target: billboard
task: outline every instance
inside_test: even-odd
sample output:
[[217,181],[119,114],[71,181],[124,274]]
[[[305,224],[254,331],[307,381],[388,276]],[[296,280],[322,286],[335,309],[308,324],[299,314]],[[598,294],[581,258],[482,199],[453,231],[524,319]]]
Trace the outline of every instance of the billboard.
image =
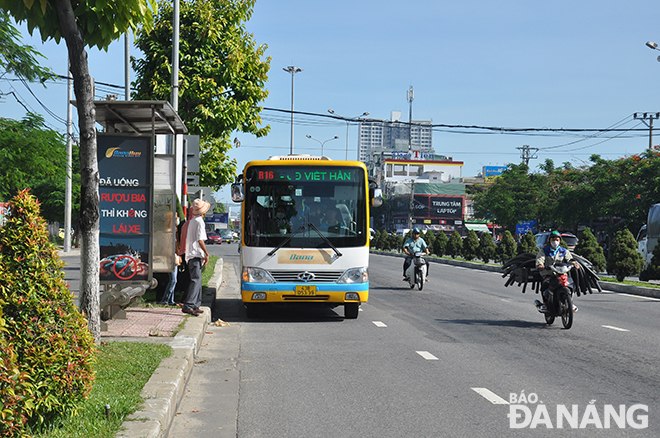
[[[465,200],[464,196],[442,195],[415,194],[413,200],[413,218],[442,219],[453,219],[462,220],[463,216]],[[402,196],[394,199],[393,210],[393,217],[407,217],[410,210],[410,196]]]
[[506,166],[483,166],[482,169],[482,173],[484,178],[486,178],[501,175],[504,171],[508,169],[508,167]]
[[137,137],[106,135],[98,135],[98,163],[100,179],[99,190],[100,234],[100,283],[139,282],[150,282],[152,275],[150,268],[151,244],[151,212],[152,158],[153,154],[152,137]]

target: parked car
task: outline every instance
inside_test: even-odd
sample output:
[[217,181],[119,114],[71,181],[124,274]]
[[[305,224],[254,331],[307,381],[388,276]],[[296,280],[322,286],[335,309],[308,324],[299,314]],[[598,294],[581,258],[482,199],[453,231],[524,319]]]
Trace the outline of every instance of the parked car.
[[215,232],[207,232],[207,240],[204,242],[207,244],[221,244],[223,239],[221,235]]
[[[570,251],[573,251],[577,244],[579,239],[572,233],[561,232],[561,237],[566,243]],[[547,244],[548,238],[551,232],[542,232],[535,235],[536,239],[536,247],[541,248]]]
[[221,232],[220,234],[222,241],[229,243],[232,243],[233,239],[233,232],[229,231],[225,232]]

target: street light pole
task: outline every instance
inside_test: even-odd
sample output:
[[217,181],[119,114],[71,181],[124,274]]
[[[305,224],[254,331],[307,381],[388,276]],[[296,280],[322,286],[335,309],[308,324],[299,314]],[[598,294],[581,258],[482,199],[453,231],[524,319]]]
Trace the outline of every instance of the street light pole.
[[324,152],[323,149],[325,143],[329,141],[330,141],[341,138],[339,136],[335,136],[322,142],[319,140],[309,135],[306,135],[306,137],[312,140],[316,141],[321,144],[321,156],[324,156]]
[[291,129],[290,150],[290,154],[293,155],[294,146],[294,142],[293,138],[294,134],[294,79],[295,73],[302,72],[302,69],[294,66],[288,66],[287,68],[283,68],[284,71],[291,73]]
[[338,118],[344,119],[345,120],[347,124],[346,145],[346,153],[345,160],[348,160],[349,136],[349,130],[350,122],[353,121],[358,120],[362,117],[364,117],[370,114],[369,112],[365,112],[358,116],[353,117],[351,118],[347,118],[337,114],[336,112],[331,109],[328,110],[329,113],[334,115]]

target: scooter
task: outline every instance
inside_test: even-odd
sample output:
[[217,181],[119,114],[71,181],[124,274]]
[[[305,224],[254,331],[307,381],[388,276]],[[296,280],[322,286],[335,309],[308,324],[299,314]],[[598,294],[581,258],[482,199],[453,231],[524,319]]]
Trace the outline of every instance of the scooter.
[[422,291],[425,281],[426,281],[427,263],[423,256],[425,252],[417,252],[413,254],[413,259],[411,263],[406,272],[411,290],[417,285],[418,289]]
[[573,322],[574,307],[572,301],[573,292],[574,286],[573,281],[569,273],[575,267],[571,264],[563,263],[556,263],[548,268],[553,272],[549,288],[542,292],[546,298],[546,307],[538,300],[534,301],[538,311],[545,314],[545,320],[548,325],[552,325],[556,317],[561,317],[562,323],[565,329],[570,329]]

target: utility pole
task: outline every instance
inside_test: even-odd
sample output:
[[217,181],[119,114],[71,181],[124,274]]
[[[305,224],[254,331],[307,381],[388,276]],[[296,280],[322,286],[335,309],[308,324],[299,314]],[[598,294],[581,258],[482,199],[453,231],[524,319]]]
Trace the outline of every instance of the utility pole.
[[521,159],[524,164],[529,167],[529,163],[530,159],[536,159],[539,157],[535,154],[540,149],[536,148],[532,148],[528,145],[524,145],[521,147],[517,147],[518,150],[521,150]]
[[67,161],[65,187],[65,211],[64,242],[64,252],[67,253],[71,251],[71,227],[72,205],[72,144],[73,140],[72,125],[72,105],[71,103],[73,91],[73,87],[72,74],[70,68],[70,62],[69,60],[67,71],[67,157]]
[[414,91],[412,85],[411,85],[409,89],[408,91],[407,89],[407,99],[409,103],[409,145],[408,150],[410,151],[412,147],[411,143],[412,139],[412,105],[414,98]]
[[[641,120],[649,129],[649,150],[652,150],[653,146],[653,119],[660,119],[660,113],[656,112],[657,113],[634,113],[634,119]],[[648,119],[649,123],[646,122],[646,119]]]
[[410,229],[412,229],[412,218],[414,214],[414,193],[415,179],[411,180],[411,191],[409,204],[409,208],[408,227]]

